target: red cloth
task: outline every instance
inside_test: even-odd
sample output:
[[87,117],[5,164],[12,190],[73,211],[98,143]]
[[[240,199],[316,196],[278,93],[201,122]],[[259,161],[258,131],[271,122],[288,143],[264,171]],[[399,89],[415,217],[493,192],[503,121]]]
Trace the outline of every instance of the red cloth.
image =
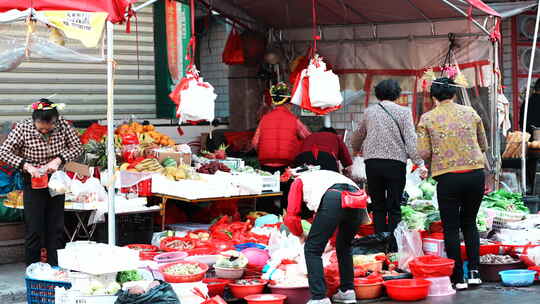
[[0,12],[8,11],[12,9],[23,10],[30,8],[40,11],[47,10],[66,10],[92,12],[104,12],[109,13],[108,20],[114,23],[121,23],[126,20],[125,15],[127,8],[137,0],[91,0],[93,1],[69,0],[2,0],[0,3]]
[[290,164],[296,156],[300,147],[300,141],[309,135],[309,131],[307,131],[299,119],[284,106],[280,106],[264,116],[263,116],[253,140],[253,145],[258,151],[258,156],[259,160],[262,165],[274,165],[285,166]]
[[300,214],[302,209],[303,199],[303,183],[301,179],[297,178],[291,185],[288,196],[288,204],[287,213],[283,220],[284,224],[288,227],[291,233],[297,236],[301,236],[303,233],[303,227],[302,229]]
[[312,134],[305,139],[302,144],[299,153],[312,151],[316,159],[319,151],[326,152],[332,154],[337,160],[341,161],[342,165],[345,167],[352,165],[352,160],[348,149],[345,144],[338,135],[330,132],[318,132]]

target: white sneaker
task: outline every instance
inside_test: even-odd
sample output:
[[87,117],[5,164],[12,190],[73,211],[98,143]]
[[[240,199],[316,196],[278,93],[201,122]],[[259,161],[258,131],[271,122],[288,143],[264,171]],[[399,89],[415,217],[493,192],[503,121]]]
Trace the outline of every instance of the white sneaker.
[[339,292],[335,294],[332,298],[332,300],[336,303],[340,303],[353,304],[357,303],[356,296],[356,294],[354,290],[349,290],[345,292],[343,292],[340,290],[337,291]]
[[330,300],[331,299],[326,298],[325,299],[319,300],[311,300],[306,303],[307,304],[332,304]]

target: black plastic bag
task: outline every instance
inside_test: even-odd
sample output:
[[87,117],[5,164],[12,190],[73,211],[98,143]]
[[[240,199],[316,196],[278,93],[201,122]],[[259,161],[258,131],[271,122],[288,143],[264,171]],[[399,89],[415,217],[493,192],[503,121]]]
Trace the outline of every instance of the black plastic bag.
[[121,291],[119,294],[115,304],[181,304],[171,285],[160,280],[160,285],[150,289],[149,291],[141,295],[137,295],[129,294],[128,291]]
[[364,255],[382,253],[388,253],[390,245],[393,239],[391,233],[387,232],[379,233],[352,240],[352,255]]

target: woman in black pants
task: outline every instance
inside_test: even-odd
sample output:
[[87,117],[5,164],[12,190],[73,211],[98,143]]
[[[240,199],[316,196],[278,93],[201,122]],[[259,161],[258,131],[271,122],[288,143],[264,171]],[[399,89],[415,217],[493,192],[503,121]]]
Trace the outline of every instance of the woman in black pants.
[[[408,108],[399,105],[394,102],[401,96],[401,89],[396,80],[384,80],[375,87],[375,94],[380,103],[369,107],[363,115],[357,131],[352,136],[352,148],[355,154],[362,154],[365,160],[368,189],[371,198],[376,232],[393,232],[401,220],[401,212],[400,205],[406,181],[406,163],[408,158],[412,159],[413,163],[419,166],[423,177],[427,176],[427,171],[423,165],[423,161],[416,149],[416,135],[411,112]],[[393,244],[392,249],[397,250],[397,246]]]
[[[437,107],[423,115],[418,126],[418,150],[421,155],[431,166],[431,174],[438,181],[437,190],[437,197],[444,230],[446,252],[449,258],[455,260],[455,265],[452,280],[458,290],[465,289],[470,285],[480,285],[481,281],[478,274],[479,260],[479,236],[476,224],[476,219],[484,192],[485,180],[484,171],[484,153],[487,148],[487,141],[482,120],[473,108],[454,103],[457,87],[453,80],[446,78],[441,78],[434,81],[431,87],[431,97],[439,103]],[[461,258],[459,232],[461,228],[463,233],[469,262],[469,270],[468,281],[464,280],[463,266]]]
[[305,257],[308,273],[309,287],[313,298],[307,304],[331,304],[330,299],[326,297],[327,293],[322,260],[322,255],[329,240],[337,229],[339,229],[336,240],[336,251],[338,260],[340,276],[340,287],[337,294],[332,297],[333,303],[356,303],[353,280],[354,278],[353,261],[351,253],[351,243],[360,225],[369,220],[366,210],[362,213],[361,209],[342,208],[342,191],[359,192],[358,188],[353,181],[333,171],[322,170],[299,174],[291,186],[288,207],[284,222],[291,232],[298,236],[303,236],[300,215],[304,201],[308,209],[316,213],[311,229],[304,245]]
[[[58,110],[63,105],[53,103],[46,99],[41,99],[30,106],[33,118],[17,123],[0,148],[0,160],[23,171],[25,184],[24,189],[25,245],[25,260],[27,265],[40,261],[40,254],[42,247],[47,250],[48,263],[54,266],[58,266],[57,250],[63,248],[65,244],[64,235],[64,195],[51,197],[47,186],[48,176],[59,169],[62,164],[75,160],[83,151],[82,145],[74,128],[60,116]],[[38,178],[44,179],[42,185],[32,184],[32,179],[36,180]]]

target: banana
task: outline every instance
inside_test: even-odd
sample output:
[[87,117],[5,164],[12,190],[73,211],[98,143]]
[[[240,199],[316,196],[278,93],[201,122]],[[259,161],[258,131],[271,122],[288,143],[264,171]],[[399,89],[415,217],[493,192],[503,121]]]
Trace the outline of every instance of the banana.
[[128,163],[123,163],[120,167],[120,171],[126,171],[130,164]]

